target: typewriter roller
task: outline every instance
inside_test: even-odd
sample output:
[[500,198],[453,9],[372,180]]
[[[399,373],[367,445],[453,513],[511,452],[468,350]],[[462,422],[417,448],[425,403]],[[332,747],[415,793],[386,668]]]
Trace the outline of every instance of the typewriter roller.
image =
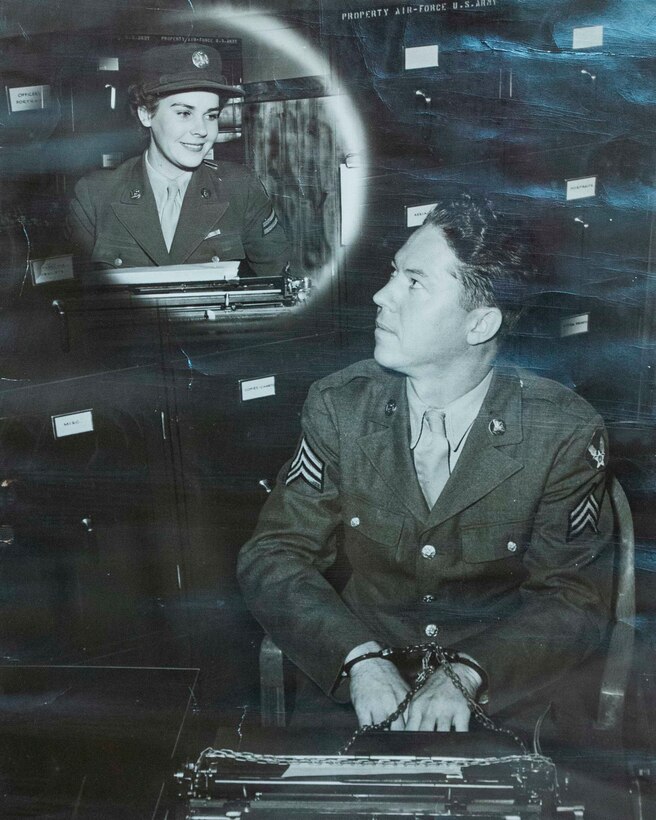
[[234,325],[260,318],[273,318],[290,313],[310,299],[311,282],[308,277],[296,278],[288,274],[266,277],[236,277],[237,263],[220,263],[220,265],[186,266],[114,270],[90,273],[74,283],[58,284],[56,296],[51,303],[58,322],[62,349],[68,352],[73,338],[90,335],[100,339],[106,330],[110,337],[123,330],[183,326],[192,333],[218,330],[224,324]]
[[582,807],[558,807],[557,773],[552,761],[540,755],[515,754],[472,758],[401,755],[293,756],[264,755],[210,748],[203,751],[195,763],[190,763],[175,776],[180,803],[178,817],[187,819],[260,817],[269,820],[324,817],[341,818],[503,818],[516,820],[534,818],[583,818]]

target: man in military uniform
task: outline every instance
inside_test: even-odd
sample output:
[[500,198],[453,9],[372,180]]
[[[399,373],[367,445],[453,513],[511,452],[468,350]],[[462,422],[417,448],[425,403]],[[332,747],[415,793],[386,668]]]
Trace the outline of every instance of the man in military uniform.
[[130,102],[143,127],[149,131],[149,144],[144,154],[130,159],[114,170],[95,171],[78,181],[70,212],[70,224],[75,253],[99,267],[127,267],[242,260],[245,275],[279,275],[285,270],[290,255],[287,240],[272,204],[259,180],[241,165],[206,159],[217,139],[219,110],[225,99],[243,93],[225,82],[220,54],[211,47],[188,43],[153,48],[143,54],[139,83],[130,87]]
[[[451,651],[451,668],[461,681],[458,687],[443,664],[391,727],[400,730],[468,730],[472,699],[486,705],[489,715],[518,714],[526,703],[549,703],[553,689],[603,642],[609,617],[612,515],[604,478],[608,451],[603,421],[584,400],[555,382],[495,366],[501,337],[509,328],[533,275],[516,228],[495,215],[487,205],[467,197],[435,210],[395,255],[390,281],[376,294],[375,360],[359,362],[312,385],[303,411],[301,441],[263,509],[253,538],[242,548],[237,571],[249,608],[284,652],[333,703],[351,703],[360,725],[382,722],[405,697],[411,683],[384,650],[433,642]],[[340,595],[323,575],[335,561],[339,530],[352,573]]]

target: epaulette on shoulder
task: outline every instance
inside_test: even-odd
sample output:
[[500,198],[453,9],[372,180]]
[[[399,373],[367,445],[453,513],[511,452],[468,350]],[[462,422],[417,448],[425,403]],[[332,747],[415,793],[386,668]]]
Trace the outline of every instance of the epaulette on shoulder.
[[322,391],[328,389],[341,387],[352,381],[360,378],[373,379],[379,379],[381,375],[384,371],[374,359],[366,359],[354,363],[321,379],[317,384],[318,389]]
[[583,419],[598,414],[590,404],[573,390],[559,382],[530,373],[521,373],[521,379],[523,396],[529,400],[545,401],[553,405],[562,411]]

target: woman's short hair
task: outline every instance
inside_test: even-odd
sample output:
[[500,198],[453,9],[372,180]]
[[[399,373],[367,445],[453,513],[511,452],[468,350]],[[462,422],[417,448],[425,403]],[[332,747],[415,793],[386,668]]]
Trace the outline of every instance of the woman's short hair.
[[128,91],[128,97],[130,108],[134,116],[138,118],[138,109],[142,107],[146,109],[149,114],[153,115],[157,110],[161,96],[157,94],[144,91],[143,85],[139,84],[134,84],[129,86]]

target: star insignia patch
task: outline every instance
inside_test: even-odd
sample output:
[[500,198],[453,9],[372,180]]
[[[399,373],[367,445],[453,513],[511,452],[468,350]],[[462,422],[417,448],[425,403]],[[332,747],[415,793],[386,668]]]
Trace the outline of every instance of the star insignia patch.
[[590,465],[596,470],[605,468],[607,455],[605,442],[602,430],[597,430],[594,434],[587,448],[586,455],[586,459]]
[[587,527],[590,527],[594,533],[598,533],[598,526],[600,511],[600,505],[594,495],[593,491],[590,491],[584,498],[569,514],[567,541],[570,541],[583,533]]
[[316,454],[304,436],[301,441],[298,447],[295,455],[291,462],[285,483],[287,485],[300,478],[312,487],[320,492],[323,492],[325,464],[321,457]]

